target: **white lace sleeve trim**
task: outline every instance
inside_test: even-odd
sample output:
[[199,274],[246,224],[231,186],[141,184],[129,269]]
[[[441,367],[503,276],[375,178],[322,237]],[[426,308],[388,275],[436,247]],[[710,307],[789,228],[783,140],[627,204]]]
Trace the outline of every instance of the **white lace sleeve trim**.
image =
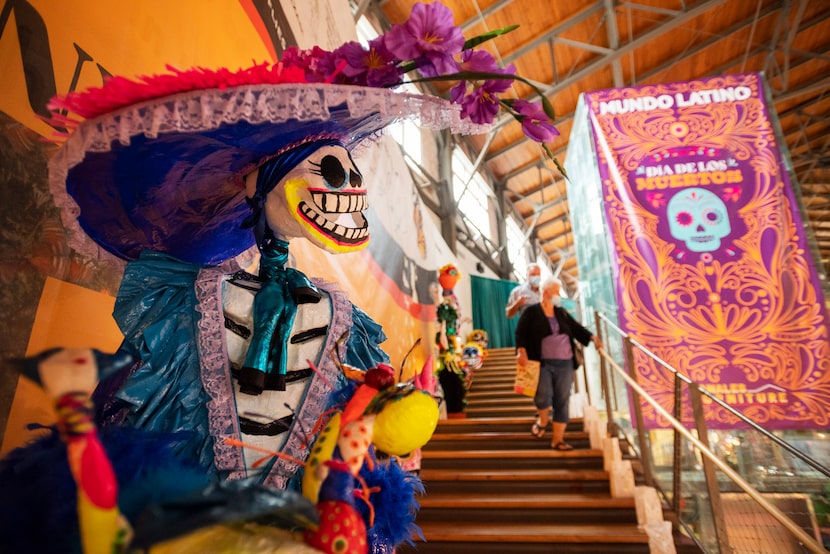
[[208,426],[210,434],[214,441],[214,462],[219,471],[227,474],[229,479],[240,479],[246,476],[245,466],[241,449],[226,443],[224,439],[229,438],[240,440],[240,432],[233,392],[233,386],[224,329],[224,313],[222,307],[222,282],[225,276],[241,269],[234,259],[217,267],[200,270],[195,283],[195,291],[197,299],[196,309],[199,314],[197,344],[201,366],[201,379],[203,388],[210,398],[206,406],[208,414]]

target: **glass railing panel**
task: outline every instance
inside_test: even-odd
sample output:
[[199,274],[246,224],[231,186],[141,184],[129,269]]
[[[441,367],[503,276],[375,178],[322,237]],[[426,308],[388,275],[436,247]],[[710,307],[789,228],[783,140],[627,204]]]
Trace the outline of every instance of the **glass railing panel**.
[[[617,429],[619,438],[627,440],[645,468],[650,460],[651,483],[663,497],[664,505],[674,511],[678,522],[677,531],[693,537],[706,552],[730,551],[735,553],[824,552],[830,545],[830,470],[826,465],[830,457],[830,433],[812,430],[771,432],[703,389],[697,394],[697,386],[684,376],[677,377],[675,392],[681,397],[680,407],[661,405],[668,429],[648,429],[644,448],[640,443],[631,391],[634,385],[626,381],[628,371],[622,354],[625,335],[605,318],[600,317],[606,352],[606,363],[609,403],[602,398],[600,407],[610,406],[611,430]],[[693,397],[706,402],[716,402],[736,416],[736,429],[709,429],[711,422],[696,420],[692,404]],[[716,483],[706,483],[705,465],[710,465]],[[702,441],[697,433],[697,426],[708,431]],[[659,361],[668,373],[678,373]],[[714,509],[711,497],[717,496]]]

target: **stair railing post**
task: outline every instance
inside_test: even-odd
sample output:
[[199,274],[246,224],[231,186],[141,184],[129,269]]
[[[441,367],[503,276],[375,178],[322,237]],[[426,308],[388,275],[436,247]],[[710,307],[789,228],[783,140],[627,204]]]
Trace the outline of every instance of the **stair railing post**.
[[[586,365],[581,373],[582,381],[584,385],[586,397],[587,405],[593,406],[590,387],[588,382],[587,371],[587,367]],[[585,360],[585,348],[581,344],[577,347],[583,348],[583,365],[585,365],[584,358]],[[579,379],[575,379],[575,381],[579,381]]]
[[[646,485],[651,486],[655,485],[652,463],[652,459],[642,411],[642,407],[639,393],[632,389],[631,394],[633,403],[632,407],[634,411],[637,427],[638,442]],[[633,381],[638,384],[638,376],[634,358],[633,346],[630,337],[626,336],[623,341],[627,366],[629,374]]]
[[[618,390],[616,386],[615,372],[609,369],[607,372],[607,376],[609,384],[610,389],[613,393],[611,398],[612,402],[612,408],[614,411],[614,413],[618,413],[619,409],[619,400],[616,395]],[[607,330],[608,326],[606,324],[605,329]],[[606,331],[605,336],[609,335]],[[625,388],[623,388],[623,393],[625,392]],[[625,382],[622,386],[625,387]]]
[[[676,428],[673,428],[673,471],[672,506],[674,513],[680,515],[681,499],[682,465],[682,436]],[[682,416],[682,381],[677,373],[675,373],[674,386],[674,411],[673,416],[678,421],[683,421]]]
[[[704,473],[717,541],[720,554],[732,554],[733,551],[728,540],[725,518],[715,466],[708,456],[701,456],[703,465]],[[690,396],[698,439],[705,447],[709,450],[708,430],[704,415],[702,403],[702,395],[698,384],[693,382],[689,385],[690,391]]]
[[[611,395],[609,388],[608,371],[604,353],[598,351],[600,363],[600,373],[602,393],[605,399],[605,405],[607,416],[607,432],[610,437],[618,437],[618,427],[614,418],[614,414]],[[606,343],[606,338],[602,330],[602,321],[598,312],[594,312],[595,322],[597,331],[597,335],[600,339],[600,341],[604,346]]]

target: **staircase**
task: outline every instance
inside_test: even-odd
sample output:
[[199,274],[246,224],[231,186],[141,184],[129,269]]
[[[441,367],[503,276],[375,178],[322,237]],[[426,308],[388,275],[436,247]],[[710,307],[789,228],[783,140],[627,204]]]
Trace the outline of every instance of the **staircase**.
[[[536,439],[529,433],[536,414],[532,399],[513,393],[515,362],[513,349],[490,349],[483,367],[474,374],[465,419],[441,420],[433,437],[423,450],[421,477],[426,489],[417,520],[426,540],[398,549],[399,553],[437,554],[442,553],[464,554],[581,553],[649,553],[648,536],[638,528],[634,498],[611,498],[608,472],[603,470],[602,451],[590,449],[588,434],[583,431],[581,420],[571,420],[565,438],[576,449],[565,452],[550,450],[550,429],[544,439]],[[700,552],[686,544],[678,544],[678,552]]]

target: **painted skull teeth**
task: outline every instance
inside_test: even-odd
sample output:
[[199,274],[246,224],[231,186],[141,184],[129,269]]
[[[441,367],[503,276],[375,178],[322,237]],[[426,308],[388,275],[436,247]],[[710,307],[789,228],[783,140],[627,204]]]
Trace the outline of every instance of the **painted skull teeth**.
[[320,192],[318,193],[312,193],[312,198],[315,205],[325,213],[350,213],[361,212],[368,207],[367,197],[365,193],[348,193]]
[[[369,235],[368,225],[361,212],[368,207],[367,197],[365,193],[312,193],[314,207],[302,201],[299,206],[300,211],[304,218],[321,232],[342,243],[358,243],[366,241]],[[348,227],[338,223],[326,216],[331,214],[352,214],[357,216],[362,223],[359,227]]]

